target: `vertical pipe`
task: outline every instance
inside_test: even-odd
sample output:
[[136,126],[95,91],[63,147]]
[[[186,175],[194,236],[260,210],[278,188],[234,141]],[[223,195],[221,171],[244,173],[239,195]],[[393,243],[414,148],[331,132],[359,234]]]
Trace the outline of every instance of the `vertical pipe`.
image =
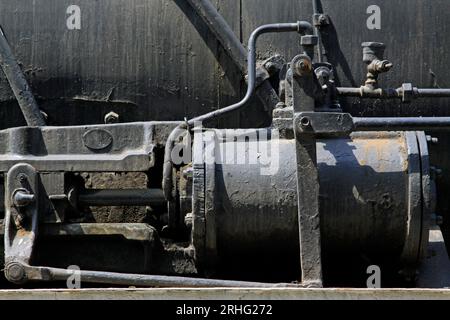
[[[319,63],[323,62],[323,54],[321,44],[321,33],[318,26],[316,24],[314,27],[315,32],[314,30],[315,35],[318,37],[317,54],[318,52],[318,61]],[[315,18],[315,16],[320,14],[323,12],[319,12],[319,0],[312,0],[313,14],[314,17],[312,18]]]
[[0,65],[4,73],[17,100],[28,126],[45,126],[45,122],[43,117],[23,73],[14,56],[2,29],[0,27]]

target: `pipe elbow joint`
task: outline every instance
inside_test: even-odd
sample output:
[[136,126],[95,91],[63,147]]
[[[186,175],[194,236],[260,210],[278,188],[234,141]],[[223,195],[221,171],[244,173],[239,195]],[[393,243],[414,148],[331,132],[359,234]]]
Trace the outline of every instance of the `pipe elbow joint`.
[[306,21],[298,21],[297,24],[297,32],[302,35],[313,35],[314,33],[314,29],[311,23],[310,23]]

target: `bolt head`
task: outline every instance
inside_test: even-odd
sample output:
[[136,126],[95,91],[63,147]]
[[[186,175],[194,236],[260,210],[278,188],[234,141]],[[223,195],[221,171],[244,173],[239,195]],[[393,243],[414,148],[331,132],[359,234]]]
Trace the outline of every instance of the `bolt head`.
[[437,144],[439,143],[439,139],[435,137],[433,137],[429,135],[426,136],[427,142],[428,142],[432,144]]
[[322,15],[319,17],[319,21],[320,25],[323,25],[327,23],[327,21],[328,21],[326,16]]
[[10,262],[12,263],[8,263],[5,267],[5,275],[8,280],[14,283],[18,284],[23,283],[26,279],[26,273],[24,268],[20,263],[16,262]]
[[313,67],[312,66],[311,62],[306,60],[307,59],[299,59],[293,66],[294,70],[297,75],[301,76],[303,75],[311,72]]
[[109,112],[109,113],[105,115],[104,120],[105,124],[109,124],[116,123],[119,121],[119,115],[117,113],[113,112]]

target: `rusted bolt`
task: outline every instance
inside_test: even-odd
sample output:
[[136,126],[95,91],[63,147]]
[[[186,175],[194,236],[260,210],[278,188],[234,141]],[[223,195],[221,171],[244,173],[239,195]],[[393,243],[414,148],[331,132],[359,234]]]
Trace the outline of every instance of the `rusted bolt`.
[[307,73],[311,70],[310,66],[308,62],[304,60],[301,60],[297,62],[296,66],[295,66],[298,73],[301,74]]
[[312,72],[313,68],[311,60],[308,57],[304,56],[298,56],[293,60],[292,67],[293,71],[299,76],[303,76],[304,75]]
[[14,262],[9,262],[5,267],[5,277],[10,281],[14,283],[19,283],[17,284],[23,283],[26,279],[26,273],[24,268],[20,263]]
[[108,124],[117,123],[119,119],[119,115],[116,113],[112,111],[105,115],[104,120],[105,124]]

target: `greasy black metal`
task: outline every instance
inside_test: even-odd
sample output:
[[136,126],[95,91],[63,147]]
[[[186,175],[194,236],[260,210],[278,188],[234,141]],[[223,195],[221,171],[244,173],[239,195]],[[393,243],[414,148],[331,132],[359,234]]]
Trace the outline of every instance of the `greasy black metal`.
[[[274,273],[272,269],[283,264],[283,274],[298,275],[299,247],[298,201],[296,176],[297,164],[294,140],[278,139],[272,129],[244,130],[217,130],[204,132],[204,141],[212,141],[214,145],[207,148],[195,144],[194,158],[200,160],[194,164],[193,245],[196,251],[196,260],[198,264],[208,263],[205,237],[214,237],[220,266],[229,270],[231,266],[241,269],[260,270],[263,279]],[[350,254],[354,257],[362,254],[373,259],[386,258],[390,264],[400,261],[410,268],[417,263],[419,247],[423,250],[423,242],[428,228],[427,218],[434,193],[429,184],[424,185],[422,199],[421,182],[416,180],[416,186],[410,183],[429,170],[426,145],[419,149],[415,131],[410,134],[402,132],[358,132],[346,137],[330,138],[317,138],[317,158],[320,186],[320,213],[322,249],[329,255],[341,256]],[[255,159],[254,151],[264,143],[268,142],[272,162],[226,163],[224,153],[215,152],[213,161],[202,160],[213,150],[242,150],[242,158]],[[214,216],[206,215],[207,192],[215,194]],[[213,189],[204,183],[215,181]],[[231,133],[238,136],[237,140],[229,138]],[[402,248],[408,248],[401,257]],[[264,138],[273,136],[266,142]],[[251,138],[260,137],[260,141]],[[422,175],[423,181],[428,177]],[[333,261],[338,264],[344,261]]]
[[[115,273],[110,272],[88,271],[83,270],[79,271],[47,267],[33,266],[29,264],[35,245],[38,232],[39,207],[38,202],[38,174],[33,167],[27,164],[18,164],[9,171],[7,177],[6,203],[7,207],[5,223],[5,275],[8,280],[15,283],[22,283],[34,280],[50,281],[55,280],[67,280],[70,276],[79,275],[82,282],[90,282],[123,285],[177,287],[287,287],[296,285],[247,282],[181,277],[150,275]],[[29,204],[23,209],[17,208],[13,201],[17,189],[35,195],[35,201]],[[21,219],[16,218],[20,213],[24,214]],[[28,210],[23,212],[19,210]]]
[[312,31],[312,27],[310,23],[304,21],[300,21],[296,23],[284,23],[263,25],[254,30],[250,36],[248,43],[248,54],[247,59],[248,81],[246,95],[239,102],[229,106],[194,118],[188,121],[189,126],[192,126],[199,122],[206,122],[229,113],[237,110],[246,105],[249,101],[254,92],[256,80],[256,47],[257,39],[263,34],[272,33],[295,32],[302,34],[311,33]]
[[218,40],[242,72],[246,74],[247,64],[247,56],[246,51],[242,44],[229,25],[215,7],[209,0],[187,0],[187,1],[197,14],[208,26]]
[[270,33],[293,32],[297,32],[301,34],[312,33],[313,29],[310,23],[304,21],[300,21],[296,23],[289,23],[271,24],[260,26],[252,32],[248,41],[248,54],[247,59],[248,81],[246,94],[239,102],[229,106],[194,118],[181,125],[172,131],[166,143],[164,159],[162,187],[167,200],[172,200],[172,171],[173,165],[171,160],[173,147],[176,140],[180,135],[180,133],[195,125],[201,125],[205,122],[212,120],[239,109],[247,105],[251,98],[255,89],[256,77],[256,42],[260,35]]
[[6,77],[23,114],[28,126],[45,126],[45,121],[35,100],[30,87],[23,73],[14,56],[1,27],[0,28],[0,65]]
[[[401,88],[394,89],[394,88],[382,88],[373,90],[369,90],[364,87],[358,88],[342,87],[338,87],[337,91],[340,96],[349,97],[372,98],[382,99],[386,99],[403,98],[403,89]],[[412,98],[437,98],[450,97],[450,89],[436,89],[416,88],[412,88]]]
[[[228,24],[212,3],[208,0],[189,0],[187,1],[197,14],[205,23],[234,62],[240,70],[242,74],[247,74],[247,54],[244,47]],[[264,80],[256,89],[256,94],[264,105],[266,110],[272,110],[279,100],[269,80]]]
[[436,131],[443,130],[447,131],[450,130],[450,117],[352,117],[349,113],[327,112],[302,112],[297,114],[298,122],[297,131],[305,133],[310,133],[326,135],[343,135],[356,131],[421,131],[432,130]]
[[[318,38],[317,53],[317,60],[319,63],[323,62],[323,54],[322,50],[321,37],[320,22],[314,23],[314,25],[315,34]],[[320,7],[319,1],[321,0],[312,0],[313,14],[313,20],[319,20],[320,20],[320,17],[321,13],[323,14],[322,10],[319,10],[319,5]]]
[[[286,287],[290,284],[277,284],[208,279],[152,275],[132,274],[107,272],[63,269],[30,265],[30,261],[35,245],[38,232],[38,221],[39,213],[37,201],[29,207],[24,219],[18,222],[14,217],[12,210],[16,210],[11,201],[7,201],[8,206],[5,224],[5,275],[8,280],[15,283],[24,283],[28,281],[47,281],[66,280],[71,276],[76,275],[80,276],[83,282],[105,283],[115,285],[129,285],[157,287]],[[8,198],[13,198],[12,188],[16,189],[17,185],[28,188],[28,192],[38,192],[38,175],[31,166],[24,164],[18,164],[8,172],[8,185],[7,194]]]
[[179,123],[164,122],[144,122],[122,124],[62,127],[23,127],[0,130],[0,172],[7,172],[14,164],[25,162],[34,166],[38,171],[53,172],[57,171],[68,172],[145,172],[154,166],[155,158],[154,150],[157,146],[161,147],[166,140],[169,133]]
[[301,123],[296,129],[300,132],[319,134],[326,135],[347,135],[355,130],[354,125],[353,119],[348,113],[326,112],[302,112],[298,114],[298,118],[309,125],[304,125]]
[[169,276],[153,275],[131,274],[82,270],[78,271],[64,269],[44,267],[27,267],[27,273],[31,280],[42,280],[46,281],[57,280],[66,280],[72,276],[80,276],[80,281],[90,283],[100,283],[116,285],[128,285],[146,287],[228,287],[261,288],[275,288],[298,287],[298,285],[285,283],[269,283],[253,282],[196,278]]
[[78,196],[78,204],[86,206],[135,206],[160,205],[166,203],[163,193],[161,189],[84,189]]
[[417,91],[417,96],[419,97],[425,98],[427,97],[434,98],[441,97],[439,98],[446,97],[450,97],[450,89],[446,89],[428,88],[418,88]]
[[309,286],[322,287],[323,285],[321,246],[321,233],[319,199],[319,177],[317,165],[316,138],[314,132],[302,131],[297,128],[309,127],[310,123],[308,119],[301,116],[301,112],[314,112],[316,108],[316,100],[320,101],[323,94],[320,89],[316,75],[313,68],[311,59],[305,55],[301,55],[294,58],[291,64],[291,69],[293,69],[291,82],[292,88],[294,115],[293,124],[296,146],[297,169],[296,174],[298,201],[298,214],[300,253],[301,275],[301,283]]
[[356,131],[395,131],[404,130],[402,131],[415,130],[419,131],[426,130],[431,130],[435,131],[440,130],[450,130],[450,117],[372,117],[353,117],[354,129]]
[[[103,0],[82,3],[83,32],[67,29],[64,19],[68,4],[59,0],[21,1],[2,1],[0,5],[0,18],[17,59],[23,64],[26,75],[41,108],[49,114],[48,125],[69,125],[103,123],[104,115],[113,110],[119,114],[121,122],[160,120],[181,120],[205,113],[236,98],[241,75],[205,27],[195,28],[175,2],[162,0],[144,1]],[[374,40],[386,43],[391,61],[402,62],[400,67],[383,79],[383,87],[394,87],[406,79],[421,87],[439,88],[450,87],[449,68],[450,53],[441,49],[450,47],[447,29],[448,13],[440,9],[446,6],[448,0],[438,0],[434,7],[421,0],[408,0],[408,6],[402,5],[402,1],[338,0],[321,0],[324,11],[332,14],[332,24],[323,41],[330,44],[327,48],[327,56],[336,67],[337,86],[348,87],[363,83],[365,74],[361,64],[361,53],[358,48],[362,41]],[[261,0],[230,1],[226,0],[212,0],[213,3],[237,35],[245,39],[256,26],[273,21],[311,20],[311,0],[278,0],[270,6],[261,6]],[[383,116],[409,116],[418,111],[424,116],[448,116],[448,98],[435,102],[435,109],[428,109],[429,101],[421,100],[406,108],[397,106],[395,100],[385,105],[373,100],[342,99],[342,105],[355,116],[361,113],[383,112]],[[10,96],[9,84],[5,81],[0,85],[1,115],[1,128],[23,124],[20,110]],[[263,58],[275,51],[289,59],[294,53],[295,37],[267,36],[258,47]],[[260,124],[262,108],[252,107],[253,117],[228,117],[219,123],[222,128],[239,126],[254,127]],[[382,7],[382,28],[378,30],[369,30],[366,25],[368,6],[376,4]],[[110,101],[98,102],[113,88]],[[32,11],[34,21],[43,28],[36,29],[30,22]],[[87,100],[73,100],[78,96],[84,96]],[[132,17],[133,23],[129,23],[124,17]],[[201,22],[197,15],[191,14],[197,22]],[[385,11],[389,13],[388,19],[383,15]],[[428,30],[433,30],[434,36],[429,35]],[[211,70],[211,72],[196,72],[199,70]],[[131,101],[121,104],[116,101]],[[49,11],[61,14],[48,14]]]
[[432,216],[436,208],[436,186],[431,173],[430,159],[430,155],[427,138],[424,132],[417,130],[416,135],[418,143],[418,147],[420,155],[421,180],[422,196],[422,220],[421,241],[419,248],[418,260],[421,260],[425,258],[427,254],[427,245],[428,245],[430,229],[432,225]]

